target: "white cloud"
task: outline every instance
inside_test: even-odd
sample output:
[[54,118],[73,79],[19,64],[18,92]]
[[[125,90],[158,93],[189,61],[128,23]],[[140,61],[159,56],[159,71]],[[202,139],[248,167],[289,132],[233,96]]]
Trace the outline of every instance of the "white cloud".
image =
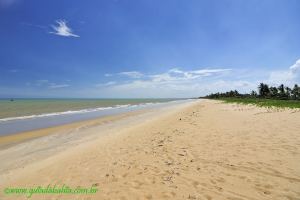
[[291,86],[296,83],[299,83],[300,79],[300,59],[298,59],[293,65],[288,68],[290,69],[284,70],[274,71],[270,73],[269,79],[266,82],[270,84],[278,85],[282,83],[283,84],[285,84]]
[[49,88],[52,89],[65,88],[71,86],[67,84],[62,84],[50,83]]
[[214,74],[221,73],[229,71],[231,71],[231,69],[203,69],[201,70],[197,70],[188,72],[188,73],[202,76],[210,76]]
[[152,80],[154,82],[175,82],[179,81],[182,82],[187,81],[191,81],[195,79],[199,79],[205,77],[213,76],[225,73],[226,72],[231,71],[231,69],[205,69],[190,71],[183,71],[176,68],[169,70],[168,72],[149,76]]
[[160,74],[152,75],[148,76],[151,78],[151,82],[155,83],[159,83],[172,81],[180,80],[182,78],[177,76],[172,75],[169,73],[162,73]]
[[96,87],[100,87],[109,86],[115,85],[117,83],[114,81],[108,81],[110,82],[96,84]]
[[[203,77],[208,77],[214,75],[223,74],[227,72],[231,71],[231,69],[205,69],[190,71],[183,71],[177,68],[172,68],[174,69],[171,69],[166,72],[158,74],[147,75],[137,71],[130,71],[122,72],[115,74],[116,75],[122,75],[132,79],[150,79],[154,82],[173,81],[197,79]],[[103,76],[110,77],[115,75],[113,74],[106,74]]]
[[226,80],[208,81],[194,81],[173,81],[154,82],[151,80],[134,80],[131,82],[123,83],[104,88],[102,92],[108,96],[112,96],[116,95],[119,97],[137,97],[142,98],[159,97],[163,98],[172,97],[196,97],[205,95],[214,92],[223,92],[236,89],[242,93],[249,92],[257,87],[258,82],[240,81],[241,80],[233,81]]
[[294,72],[298,71],[299,69],[300,71],[300,59],[298,59],[295,64],[290,67],[290,71],[291,70]]
[[121,72],[118,74],[127,76],[129,77],[132,78],[139,78],[143,77],[143,74],[139,72],[135,71],[130,71],[126,72]]
[[296,74],[294,74],[291,70],[287,70],[285,71],[275,71],[270,73],[269,80],[267,80],[268,83],[273,84],[282,84],[280,83],[287,84],[293,82],[294,78],[295,80]]
[[[71,85],[67,84],[59,84],[51,82],[50,81],[45,79],[40,79],[42,80],[36,80],[34,86],[46,88],[53,89],[55,89],[68,87]],[[29,86],[32,84],[30,83],[26,83],[27,86]]]
[[205,69],[189,71],[183,71],[176,68],[169,70],[167,74],[169,75],[173,73],[174,74],[181,75],[181,78],[184,79],[188,80],[191,79],[196,79],[202,77],[206,77],[223,73],[224,73],[232,70],[230,69]]
[[43,79],[41,80],[37,80],[35,85],[38,86],[42,86],[47,84],[50,82],[47,80]]
[[[209,93],[212,88],[210,82],[206,79],[217,77],[222,74],[225,74],[232,69],[203,69],[191,71],[185,71],[175,68],[159,74],[144,74],[135,71],[131,72],[124,72],[118,73],[129,77],[129,79],[123,82],[115,83],[111,84],[110,82],[102,84],[96,86],[108,86],[103,88],[103,92],[108,95],[117,94],[121,96],[128,97],[186,97],[199,96],[204,93]],[[233,84],[231,83],[225,86],[232,88]],[[240,87],[245,87],[245,83],[243,86],[240,82]]]
[[209,92],[225,92],[231,90],[237,90],[242,93],[246,93],[252,90],[256,90],[257,86],[259,83],[259,81],[250,81],[252,82],[245,80],[218,80],[214,82],[210,84],[209,83],[208,89],[209,87]]
[[54,30],[56,32],[50,32],[51,34],[55,34],[60,36],[69,37],[81,37],[78,35],[74,34],[71,28],[67,26],[67,22],[64,20],[58,20],[56,21],[57,25],[53,25],[51,26]]

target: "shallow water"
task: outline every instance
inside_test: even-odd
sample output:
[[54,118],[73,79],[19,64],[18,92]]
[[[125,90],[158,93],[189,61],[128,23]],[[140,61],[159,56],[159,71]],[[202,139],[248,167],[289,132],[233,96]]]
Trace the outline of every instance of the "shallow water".
[[93,109],[89,111],[83,112],[71,112],[62,114],[54,115],[39,115],[36,117],[21,118],[17,118],[9,120],[0,121],[0,135],[7,135],[16,133],[21,132],[34,130],[44,128],[66,124],[80,121],[92,119],[100,117],[118,114],[127,112],[137,110],[152,108],[158,108],[163,106],[174,105],[188,102],[193,100],[182,100],[170,101],[166,102],[159,102],[153,103],[153,102],[134,104],[130,105],[126,104],[126,106],[120,106],[106,107],[106,109]]
[[146,103],[151,103],[166,102],[171,101],[176,99],[13,99],[13,102],[9,99],[0,99],[0,121],[5,121],[17,118],[17,119],[21,119],[22,117],[27,118],[30,116],[33,117],[37,117],[40,115],[54,115],[67,114],[70,112],[75,112],[79,113],[82,112],[86,112],[96,110],[101,110],[105,108],[117,107],[135,105]]

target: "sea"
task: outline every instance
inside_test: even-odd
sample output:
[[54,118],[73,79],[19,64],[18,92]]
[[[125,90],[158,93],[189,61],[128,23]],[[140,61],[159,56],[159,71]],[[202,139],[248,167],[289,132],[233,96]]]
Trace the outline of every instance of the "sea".
[[161,99],[0,99],[0,136],[21,132],[50,127],[85,120],[132,111],[141,109],[158,107],[166,105],[182,103],[191,100],[187,99],[159,98]]

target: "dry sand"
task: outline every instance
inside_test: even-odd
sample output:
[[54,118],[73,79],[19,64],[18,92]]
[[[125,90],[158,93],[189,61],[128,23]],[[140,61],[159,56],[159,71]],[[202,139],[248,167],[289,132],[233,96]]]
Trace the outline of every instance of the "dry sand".
[[[182,199],[220,199],[237,200],[248,199],[252,200],[271,199],[300,199],[300,113],[292,110],[279,110],[232,104],[226,104],[215,101],[203,100],[175,108],[162,110],[148,114],[137,115],[129,120],[121,122],[112,122],[113,126],[105,128],[101,125],[79,130],[64,139],[75,141],[63,149],[56,147],[36,151],[43,138],[50,138],[49,143],[54,144],[58,139],[53,135],[31,140],[0,151],[0,159],[11,164],[0,164],[1,190],[7,187],[17,187],[46,186],[50,184],[65,184],[71,187],[81,186],[88,187],[95,184],[99,190],[96,194],[90,195],[48,195],[33,195],[30,199]],[[0,199],[24,199],[25,196],[5,195],[1,191]],[[23,159],[31,162],[24,162],[19,156],[21,150],[24,154]],[[95,135],[100,130],[109,134]],[[86,135],[73,139],[79,133]],[[47,140],[41,145],[47,145]]]

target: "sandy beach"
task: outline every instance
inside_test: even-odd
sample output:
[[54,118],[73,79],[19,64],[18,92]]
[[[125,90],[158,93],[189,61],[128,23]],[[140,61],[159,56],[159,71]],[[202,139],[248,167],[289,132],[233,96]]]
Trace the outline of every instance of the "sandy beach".
[[[198,199],[209,200],[213,199],[242,200],[283,199],[292,200],[300,199],[300,110],[261,108],[247,105],[227,104],[211,100],[198,100],[176,106],[149,111],[131,113],[113,118],[101,119],[73,124],[35,132],[30,132],[17,135],[12,138],[0,138],[0,144],[6,145],[0,150],[0,199],[26,199],[25,195],[4,194],[4,189],[8,187],[26,187],[45,186],[52,184],[87,187],[96,186],[99,190],[94,194],[33,194],[31,199],[181,199]],[[44,137],[36,137],[40,133]]]

